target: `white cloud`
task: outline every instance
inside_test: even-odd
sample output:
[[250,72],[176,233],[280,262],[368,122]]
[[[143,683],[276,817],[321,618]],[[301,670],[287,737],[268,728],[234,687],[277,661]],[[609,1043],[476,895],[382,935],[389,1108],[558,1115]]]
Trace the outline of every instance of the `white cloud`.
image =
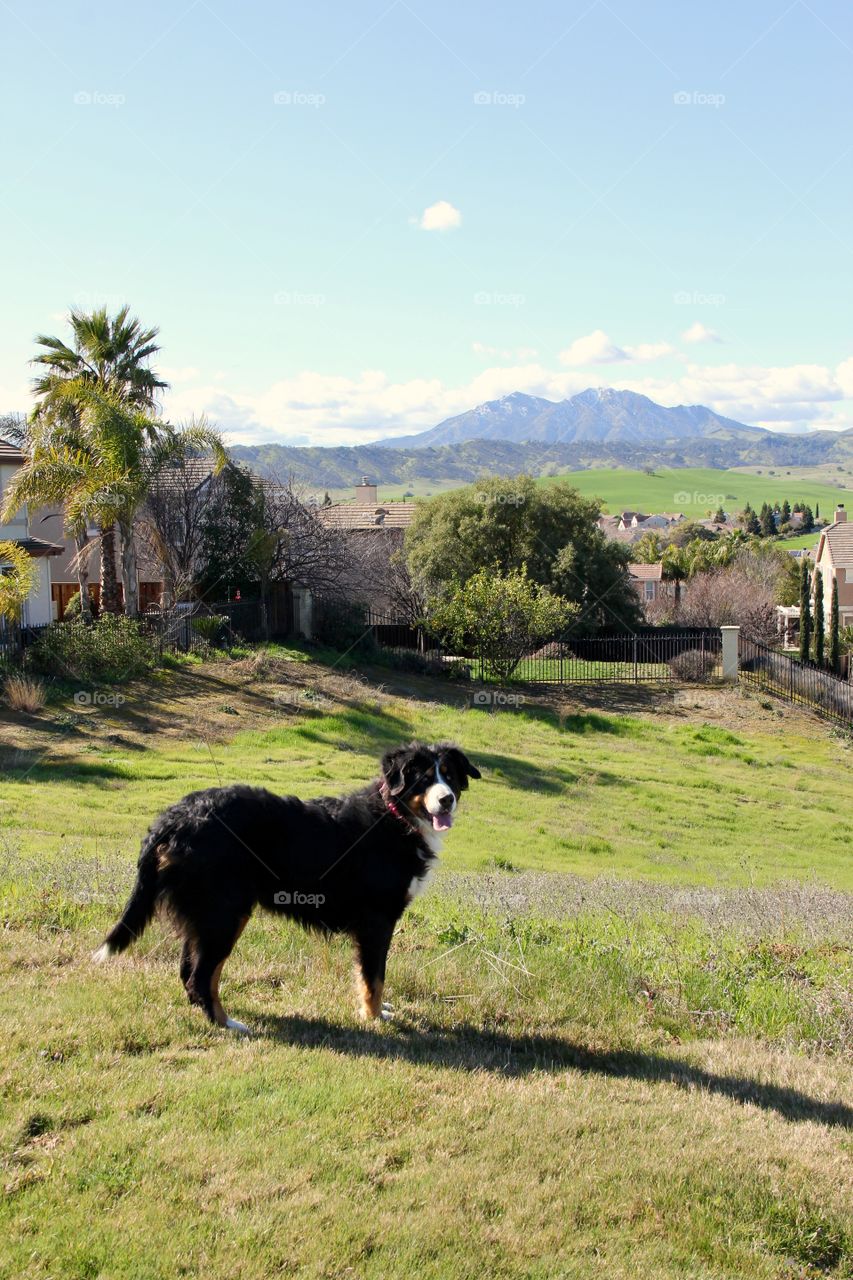
[[460,226],[462,221],[462,213],[447,200],[440,200],[424,210],[419,222],[421,229],[428,231],[436,230],[443,231]]
[[576,367],[598,364],[640,362],[652,361],[674,353],[672,346],[668,342],[644,343],[633,346],[620,346],[614,343],[603,330],[599,329],[574,341],[566,349],[559,353],[559,360],[565,365]]
[[573,366],[602,363],[620,362],[628,359],[626,351],[613,343],[605,332],[599,329],[584,337],[575,340],[564,350],[558,354],[562,364]]
[[684,342],[692,344],[707,343],[720,343],[722,340],[717,333],[700,322],[696,321],[686,330],[681,335]]
[[[292,444],[352,444],[424,430],[452,415],[517,390],[559,401],[591,386],[607,385],[639,392],[664,405],[704,404],[726,417],[783,431],[815,426],[838,429],[853,427],[853,416],[844,398],[853,399],[853,356],[833,370],[822,365],[760,366],[688,364],[673,376],[640,376],[628,369],[608,368],[595,373],[576,368],[554,370],[519,352],[507,352],[508,364],[492,364],[463,385],[447,386],[434,377],[395,381],[382,371],[366,370],[353,378],[308,371],[278,381],[259,393],[227,388],[212,378],[195,386],[174,386],[166,397],[165,411],[176,421],[204,412],[225,431],[231,442],[277,441]],[[492,355],[483,343],[483,355]]]

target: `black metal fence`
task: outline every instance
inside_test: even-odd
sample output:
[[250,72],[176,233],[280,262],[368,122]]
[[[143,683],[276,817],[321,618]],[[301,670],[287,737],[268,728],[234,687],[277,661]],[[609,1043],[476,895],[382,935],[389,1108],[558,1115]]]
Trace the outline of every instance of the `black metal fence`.
[[682,630],[646,628],[635,633],[558,639],[522,656],[509,672],[511,662],[472,648],[460,653],[449,653],[435,636],[410,621],[369,610],[364,615],[365,628],[378,646],[402,653],[415,651],[427,658],[443,663],[464,664],[472,676],[481,680],[507,679],[530,684],[556,685],[586,683],[661,684],[703,681],[721,675],[722,645],[720,629],[698,629]]
[[[566,639],[545,645],[533,653],[524,655],[512,673],[512,679],[526,683],[555,685],[615,683],[622,684],[662,684],[702,682],[721,674],[721,632],[710,630],[699,633],[644,633]],[[479,678],[486,679],[495,671],[487,655],[477,655],[475,670]]]
[[811,665],[805,665],[790,655],[770,649],[741,635],[739,643],[739,679],[745,684],[785,699],[792,703],[807,706],[821,714],[848,725],[853,724],[853,684],[830,673]]

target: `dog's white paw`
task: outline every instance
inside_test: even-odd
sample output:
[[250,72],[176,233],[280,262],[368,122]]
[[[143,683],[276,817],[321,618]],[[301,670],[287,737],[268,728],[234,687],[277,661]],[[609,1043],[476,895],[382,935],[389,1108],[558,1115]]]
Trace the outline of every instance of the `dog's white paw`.
[[227,1017],[225,1025],[226,1029],[232,1030],[243,1035],[249,1035],[250,1033],[249,1027],[237,1020]]
[[389,1004],[383,1003],[379,1016],[380,1020],[387,1021],[391,1021],[395,1017],[393,1007]]

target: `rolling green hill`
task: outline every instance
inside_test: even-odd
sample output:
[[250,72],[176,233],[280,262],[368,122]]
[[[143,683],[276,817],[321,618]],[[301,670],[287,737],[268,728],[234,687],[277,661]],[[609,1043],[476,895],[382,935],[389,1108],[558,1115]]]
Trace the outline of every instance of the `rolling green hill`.
[[853,477],[850,489],[843,489],[817,481],[804,480],[783,470],[759,475],[733,469],[721,470],[710,468],[659,468],[652,475],[628,469],[592,470],[571,473],[567,476],[542,478],[539,483],[546,485],[569,483],[586,496],[599,496],[612,514],[627,508],[644,512],[681,511],[688,515],[702,517],[720,505],[730,513],[742,510],[748,502],[758,510],[764,502],[802,501],[814,508],[818,503],[823,517],[830,517],[838,501],[853,506]]

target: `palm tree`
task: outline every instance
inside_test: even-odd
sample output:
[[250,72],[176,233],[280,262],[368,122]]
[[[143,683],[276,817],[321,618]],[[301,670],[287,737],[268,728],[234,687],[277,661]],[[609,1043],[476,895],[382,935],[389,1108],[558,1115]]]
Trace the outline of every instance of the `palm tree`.
[[[145,429],[152,438],[158,433],[154,412],[157,393],[168,385],[151,370],[148,362],[160,349],[156,341],[158,328],[144,328],[136,317],[131,317],[129,306],[123,306],[112,318],[104,306],[89,313],[72,309],[69,320],[73,333],[72,347],[54,336],[38,335],[35,342],[45,349],[33,358],[40,371],[33,384],[38,402],[35,415],[45,415],[59,425],[66,436],[79,426],[79,397],[64,394],[69,384],[91,387],[118,398],[135,409],[146,411]],[[110,521],[108,504],[104,521],[99,521],[101,541],[101,605],[107,612],[118,612],[120,607],[116,575],[114,523]]]
[[181,429],[154,419],[150,410],[135,407],[114,391],[71,380],[58,392],[58,400],[70,399],[74,403],[80,438],[89,462],[87,480],[76,489],[68,504],[69,519],[76,521],[95,511],[102,527],[118,526],[121,543],[121,574],[126,613],[130,616],[138,615],[138,581],[134,524],[152,485],[167,467],[191,453],[212,453],[215,473],[229,460],[219,435],[202,420]]
[[662,556],[663,578],[667,581],[675,583],[674,600],[676,607],[680,603],[682,582],[690,576],[690,557],[686,549],[670,544],[664,551]]

